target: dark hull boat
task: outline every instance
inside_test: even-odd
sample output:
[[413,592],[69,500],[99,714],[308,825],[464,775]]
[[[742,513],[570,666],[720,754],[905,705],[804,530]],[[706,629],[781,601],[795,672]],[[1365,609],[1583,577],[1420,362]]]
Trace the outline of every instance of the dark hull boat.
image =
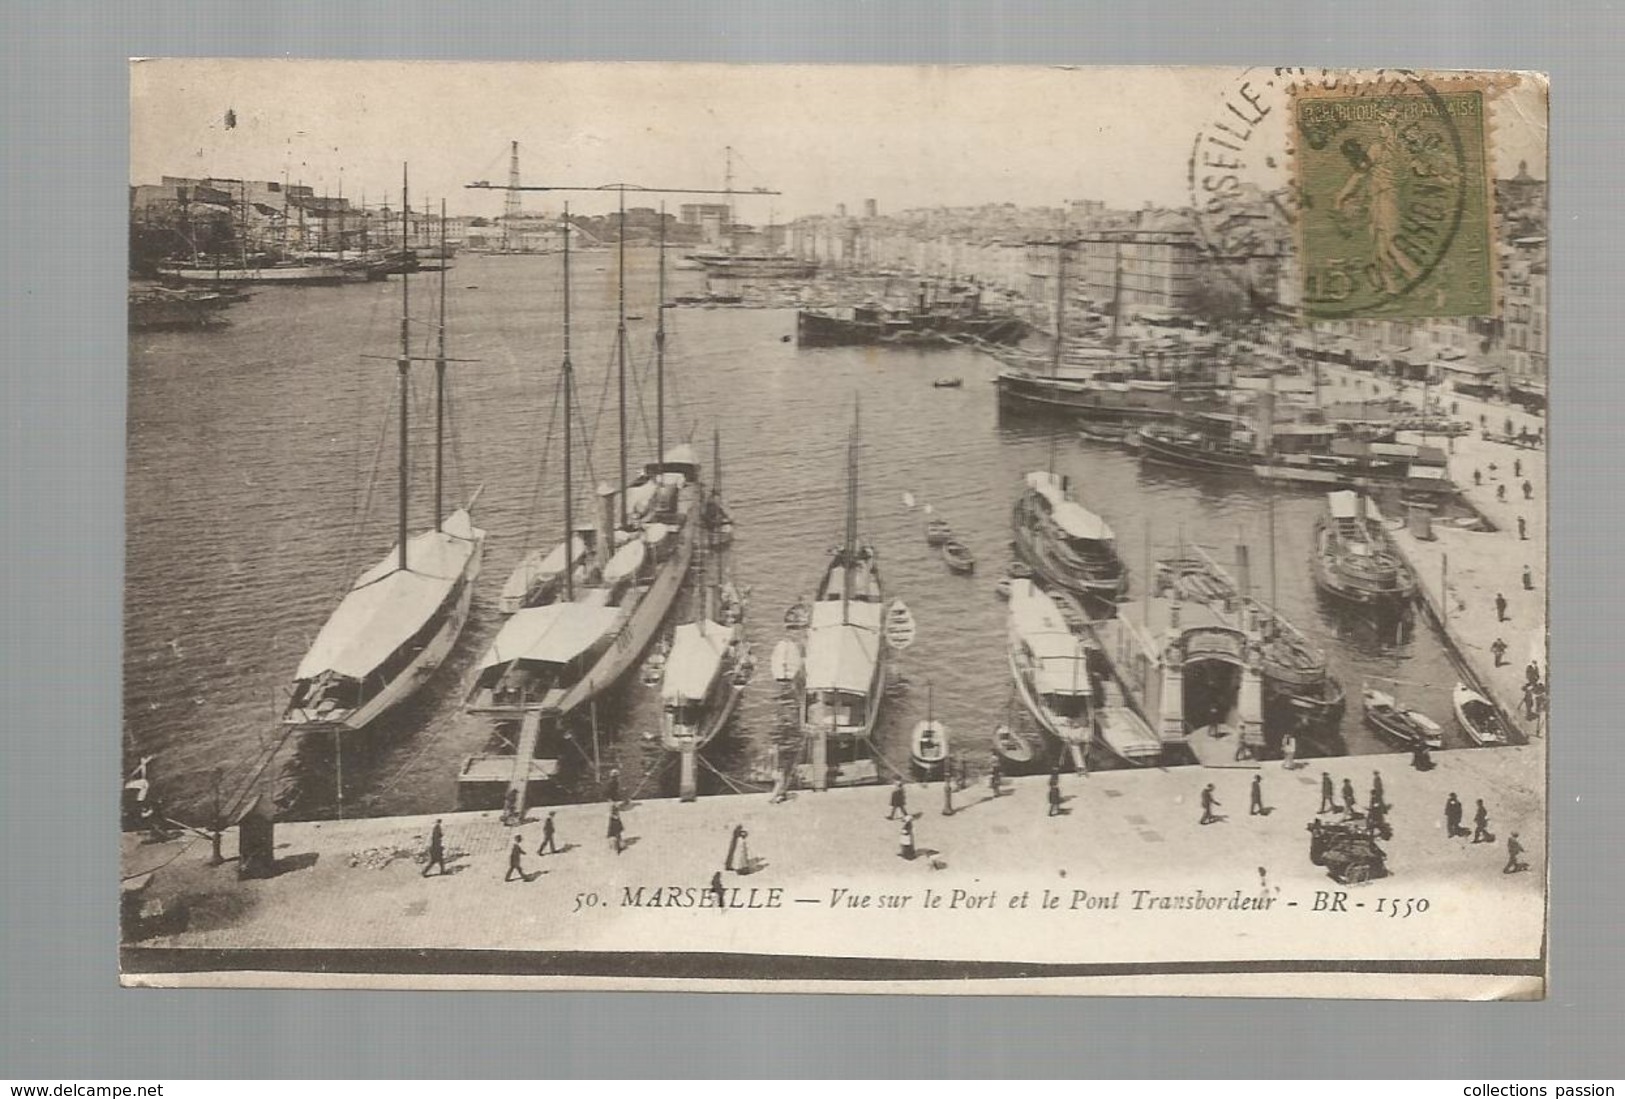
[[879,305],[860,305],[844,311],[802,310],[797,313],[797,346],[812,348],[880,344],[901,344],[920,347],[943,347],[966,343],[1013,345],[1027,334],[1027,322],[1011,314],[983,311],[975,295],[949,303],[929,305],[923,302],[913,310],[898,310]]
[[1384,615],[1397,615],[1409,605],[1416,593],[1416,579],[1389,535],[1373,502],[1354,492],[1340,491],[1327,494],[1327,510],[1316,523],[1311,572],[1318,590],[1337,601]]

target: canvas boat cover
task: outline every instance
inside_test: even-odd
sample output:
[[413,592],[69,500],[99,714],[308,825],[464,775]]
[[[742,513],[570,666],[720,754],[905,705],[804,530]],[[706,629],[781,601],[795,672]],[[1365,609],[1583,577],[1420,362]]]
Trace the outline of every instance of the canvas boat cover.
[[642,566],[647,555],[646,543],[639,540],[630,542],[618,549],[603,569],[603,579],[606,584],[613,584],[635,575]]
[[1090,690],[1084,647],[1076,636],[1072,634],[1050,596],[1034,586],[1030,580],[1012,580],[1009,608],[1011,627],[1038,661],[1035,677],[1037,689],[1044,694],[1089,694]]
[[834,690],[863,694],[870,689],[879,657],[880,641],[881,607],[874,603],[852,601],[848,603],[847,622],[842,623],[841,600],[825,600],[814,604],[808,631],[805,661],[805,686],[808,691]]
[[505,624],[481,661],[481,670],[520,660],[563,665],[585,652],[602,637],[616,628],[620,618],[620,610],[594,602],[563,602],[517,611]]
[[1050,504],[1052,517],[1056,523],[1070,538],[1098,541],[1110,541],[1115,535],[1105,521],[1067,496],[1059,476],[1046,472],[1039,471],[1028,474],[1026,482],[1029,487],[1040,494]]
[[330,672],[345,678],[360,679],[371,673],[427,623],[468,568],[485,533],[474,527],[469,512],[460,509],[446,518],[442,529],[425,531],[407,539],[407,571],[398,569],[398,547],[360,576],[321,629],[295,674],[303,681]]
[[707,696],[721,669],[723,659],[735,632],[734,628],[711,621],[678,625],[674,631],[673,642],[664,667],[661,688],[661,699],[668,704],[686,701],[699,701]]
[[[562,574],[566,566],[565,559],[566,544],[561,542],[543,557],[541,550],[533,550],[524,558],[505,583],[502,594],[506,598],[523,598],[528,592],[532,584],[545,578]],[[570,541],[570,564],[579,563],[585,555],[587,547],[580,535],[573,535]]]

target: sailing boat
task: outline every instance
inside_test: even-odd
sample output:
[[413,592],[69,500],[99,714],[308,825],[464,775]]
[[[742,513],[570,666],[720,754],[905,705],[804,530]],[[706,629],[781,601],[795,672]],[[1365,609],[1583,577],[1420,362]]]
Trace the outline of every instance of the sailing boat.
[[[359,577],[325,623],[298,669],[282,723],[304,729],[358,730],[415,692],[449,654],[467,619],[474,581],[481,570],[485,532],[473,526],[470,505],[451,512],[432,529],[408,537],[408,377],[411,362],[409,331],[410,281],[403,278],[399,353],[397,358],[399,415],[398,541],[389,554]],[[435,516],[441,516],[445,377],[445,283],[442,277],[436,359],[436,450],[434,492]],[[403,171],[403,205],[407,194]]]
[[731,607],[717,622],[715,613],[720,596],[719,585],[709,574],[716,535],[701,540],[700,568],[702,596],[700,610],[694,621],[676,626],[660,679],[662,745],[669,751],[696,751],[705,747],[726,723],[736,707],[748,679],[749,648],[737,610]]
[[[561,720],[577,712],[616,685],[641,658],[666,619],[690,566],[701,514],[700,470],[690,447],[680,446],[649,464],[635,481],[627,482],[625,286],[623,262],[617,335],[620,399],[620,463],[623,487],[599,489],[592,542],[594,559],[582,583],[576,583],[575,569],[563,569],[564,598],[554,603],[521,609],[512,616],[483,658],[467,703],[468,711],[514,721],[532,709]],[[569,238],[566,233],[564,255],[566,319],[563,374],[565,419],[565,527],[573,528],[570,422],[574,407],[569,337]],[[657,334],[657,454],[664,442],[664,308]]]
[[858,449],[858,422],[856,412],[848,449],[846,517],[844,541],[833,553],[812,603],[805,650],[801,710],[804,732],[810,736],[826,736],[843,743],[871,737],[883,703],[888,649],[882,630],[885,599],[875,547],[860,543],[857,535]]

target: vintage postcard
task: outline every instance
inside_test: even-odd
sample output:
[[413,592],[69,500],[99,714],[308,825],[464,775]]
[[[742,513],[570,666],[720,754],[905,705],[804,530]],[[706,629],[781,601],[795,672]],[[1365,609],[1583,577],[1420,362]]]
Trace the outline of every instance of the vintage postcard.
[[1543,997],[1547,970],[1547,83],[1540,74],[1391,70],[380,63],[184,59],[132,63],[121,971],[135,986],[651,989],[1504,999]]

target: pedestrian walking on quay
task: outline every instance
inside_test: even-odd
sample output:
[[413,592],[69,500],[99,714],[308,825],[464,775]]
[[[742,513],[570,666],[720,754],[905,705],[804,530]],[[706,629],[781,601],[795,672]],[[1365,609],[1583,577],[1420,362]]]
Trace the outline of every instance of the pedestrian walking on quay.
[[1051,781],[1048,787],[1047,796],[1048,807],[1047,816],[1061,815],[1062,809],[1062,798],[1057,776],[1052,775]]
[[1466,830],[1462,827],[1463,807],[1456,793],[1452,792],[1448,795],[1444,811],[1448,838],[1454,838],[1466,834]]
[[1482,842],[1493,842],[1494,838],[1488,827],[1489,821],[1488,813],[1482,799],[1477,799],[1474,820],[1475,825],[1471,842],[1475,844]]
[[606,784],[606,798],[612,806],[618,807],[622,802],[620,784],[620,773],[618,769],[612,769]]
[[1380,806],[1386,807],[1385,794],[1380,772],[1374,770],[1369,800],[1369,806],[1374,809]]
[[445,862],[444,843],[441,819],[436,819],[433,824],[428,841],[427,856],[427,862],[420,876],[427,877],[430,870],[438,865],[441,876],[448,872]]
[[748,832],[742,824],[736,827],[737,849],[737,857],[734,867],[734,871],[739,874],[747,874],[751,872],[752,866],[748,845]]
[[905,819],[909,816],[906,806],[906,793],[903,780],[899,779],[895,783],[890,796],[890,811],[887,820],[895,819],[900,813]]
[[1519,540],[1527,540],[1527,526],[1525,517],[1521,516],[1517,516],[1517,524]]
[[720,913],[726,911],[726,888],[723,883],[722,872],[718,871],[713,874],[708,890],[716,897],[716,905]]
[[1412,766],[1415,771],[1426,772],[1433,768],[1430,751],[1425,742],[1417,741],[1413,744],[1412,757]]
[[1249,815],[1267,815],[1268,811],[1263,804],[1262,791],[1262,776],[1256,773],[1251,781]]
[[1317,813],[1339,812],[1340,808],[1335,799],[1335,788],[1329,772],[1323,772],[1321,783],[1321,805]]
[[1522,470],[1521,459],[1515,459],[1513,466],[1513,476],[1520,478],[1522,477]]
[[1531,567],[1527,564],[1523,567],[1522,574],[1522,582],[1524,590],[1529,591],[1534,591],[1534,585]]
[[543,822],[542,841],[537,850],[536,854],[540,856],[550,853],[560,853],[555,841],[555,812],[549,812]]
[[992,797],[996,799],[1001,796],[1002,766],[1000,759],[995,755],[992,760],[989,775],[989,786]]
[[1505,502],[1506,498],[1506,484],[1498,484],[1496,488],[1496,497],[1498,502]]
[[952,796],[955,780],[952,760],[945,762],[943,780],[943,797],[942,816],[953,816],[954,810]]
[[1294,770],[1303,765],[1296,761],[1297,743],[1296,737],[1289,732],[1284,735],[1282,741],[1282,759],[1283,769]]
[[1201,794],[1202,816],[1199,823],[1205,825],[1223,820],[1214,813],[1214,809],[1222,805],[1217,801],[1214,791],[1214,784],[1210,783],[1204,787]]
[[1527,682],[1523,685],[1521,703],[1525,719],[1533,720],[1536,715],[1536,697],[1538,684]]
[[504,878],[505,883],[511,881],[516,874],[524,881],[528,882],[530,878],[524,870],[522,864],[523,850],[522,835],[515,834],[509,853],[508,868]]
[[1532,500],[1533,496],[1533,488],[1531,482],[1526,479],[1522,482],[1522,488],[1523,496],[1526,501]]
[[1473,471],[1473,478],[1475,487],[1482,486],[1483,479],[1481,470],[1475,467]]
[[1386,819],[1386,806],[1380,803],[1374,803],[1368,807],[1367,816],[1367,826],[1370,833],[1382,839],[1387,840],[1392,838],[1392,830]]
[[606,834],[613,851],[618,855],[622,853],[624,828],[618,805],[612,805]]
[[1529,865],[1521,860],[1524,849],[1519,842],[1518,832],[1510,833],[1507,843],[1508,860],[1503,869],[1503,874],[1510,874],[1529,870]]
[[1503,593],[1497,592],[1494,602],[1496,608],[1498,621],[1503,622],[1509,621],[1506,611],[1507,611],[1508,603]]
[[1357,808],[1354,788],[1350,779],[1346,777],[1342,783],[1341,790],[1345,810],[1350,814],[1357,814]]
[[1491,650],[1494,660],[1494,667],[1501,667],[1506,663],[1504,658],[1508,647],[1504,639],[1498,636],[1491,645]]
[[1538,662],[1532,659],[1526,666],[1525,672],[1526,676],[1526,684],[1534,686],[1539,686],[1541,678]]
[[900,828],[900,857],[906,860],[913,860],[916,854],[913,819],[905,815]]
[[742,825],[734,825],[730,831],[730,839],[725,859],[724,870],[731,871],[735,870],[735,862],[744,829]]

